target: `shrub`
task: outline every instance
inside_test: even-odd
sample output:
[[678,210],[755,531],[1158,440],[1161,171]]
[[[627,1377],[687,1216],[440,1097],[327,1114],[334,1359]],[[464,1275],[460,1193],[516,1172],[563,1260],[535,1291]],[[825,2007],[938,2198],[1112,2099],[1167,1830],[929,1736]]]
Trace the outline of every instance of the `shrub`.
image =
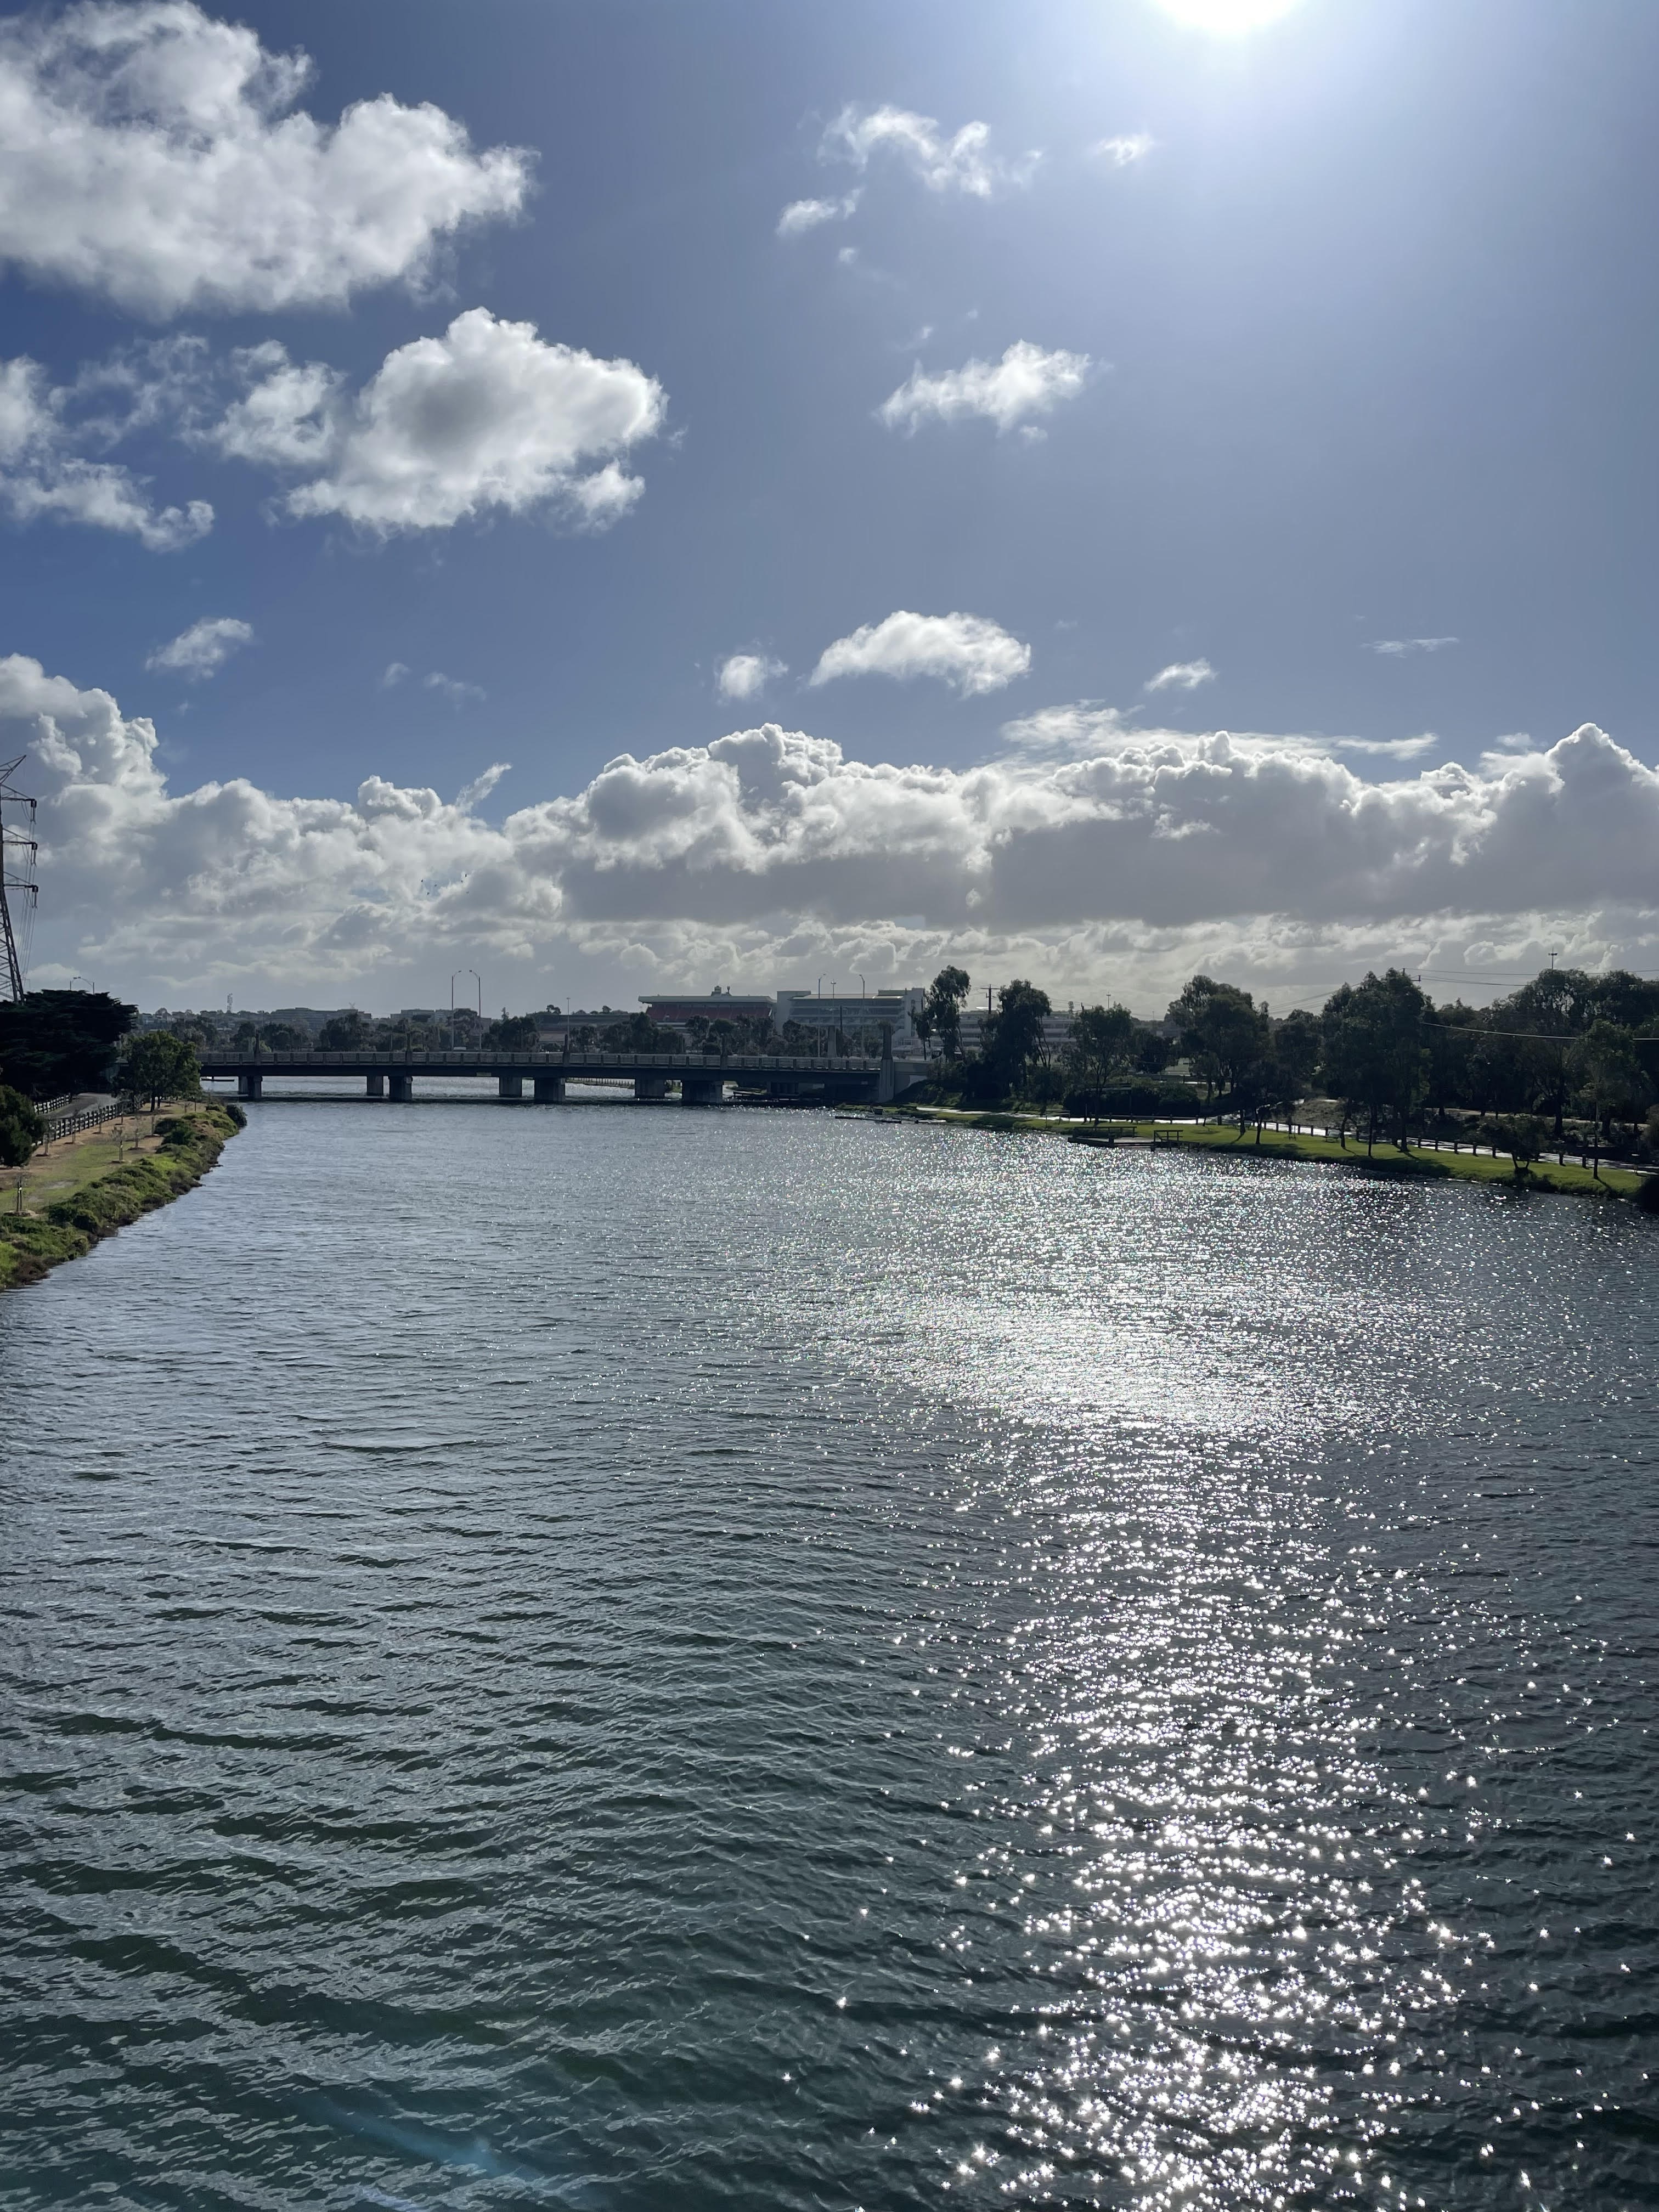
[[1638,1209],[1644,1212],[1659,1214],[1659,1174],[1645,1177],[1638,1188],[1635,1202]]
[[16,1167],[25,1164],[45,1136],[46,1125],[44,1118],[27,1098],[13,1088],[0,1085],[0,1165]]

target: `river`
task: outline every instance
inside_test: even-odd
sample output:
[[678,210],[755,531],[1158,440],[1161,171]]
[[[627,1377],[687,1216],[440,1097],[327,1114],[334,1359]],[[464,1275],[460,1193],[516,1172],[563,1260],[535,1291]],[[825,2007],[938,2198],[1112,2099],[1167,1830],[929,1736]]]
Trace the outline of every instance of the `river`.
[[617,2212],[973,2206],[1631,2208],[1659,2204],[1656,2036],[1656,1224],[1623,1206],[773,1111],[264,1103],[199,1189],[0,1306],[4,1408],[0,2014],[3,2207],[581,2207]]

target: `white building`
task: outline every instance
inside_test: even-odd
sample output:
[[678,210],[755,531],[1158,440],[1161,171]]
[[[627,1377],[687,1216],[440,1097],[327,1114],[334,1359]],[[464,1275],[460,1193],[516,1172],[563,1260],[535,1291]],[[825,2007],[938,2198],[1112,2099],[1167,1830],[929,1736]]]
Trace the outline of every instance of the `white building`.
[[895,1055],[909,1056],[921,1051],[911,1018],[927,998],[923,987],[882,988],[873,994],[842,995],[833,990],[826,996],[816,989],[781,989],[777,994],[775,1021],[779,1031],[791,1020],[805,1029],[842,1032],[848,1037],[878,1037],[882,1024],[891,1024]]

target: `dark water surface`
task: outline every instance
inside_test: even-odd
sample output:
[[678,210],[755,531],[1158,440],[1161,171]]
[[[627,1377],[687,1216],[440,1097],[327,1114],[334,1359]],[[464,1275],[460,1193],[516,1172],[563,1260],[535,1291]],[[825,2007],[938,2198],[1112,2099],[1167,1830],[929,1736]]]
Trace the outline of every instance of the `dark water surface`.
[[1656,1225],[1623,1208],[782,1113],[265,1104],[202,1189],[0,1307],[4,1424],[0,1841],[0,2206],[892,2209],[916,2205],[1627,2207],[1659,2205],[1656,2083]]

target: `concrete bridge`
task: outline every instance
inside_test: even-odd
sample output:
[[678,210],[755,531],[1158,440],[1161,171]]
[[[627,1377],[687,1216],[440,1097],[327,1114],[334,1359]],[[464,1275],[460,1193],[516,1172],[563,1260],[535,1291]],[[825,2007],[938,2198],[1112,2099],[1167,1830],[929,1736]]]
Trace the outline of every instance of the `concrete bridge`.
[[662,1054],[466,1049],[350,1050],[242,1051],[198,1048],[204,1076],[235,1079],[240,1098],[259,1099],[266,1078],[362,1077],[368,1097],[408,1101],[421,1077],[482,1077],[495,1080],[501,1098],[558,1103],[573,1079],[632,1084],[636,1100],[664,1100],[675,1083],[685,1104],[719,1103],[727,1082],[781,1100],[888,1103],[909,1079],[898,1077],[891,1055],[809,1058],[685,1052]]

